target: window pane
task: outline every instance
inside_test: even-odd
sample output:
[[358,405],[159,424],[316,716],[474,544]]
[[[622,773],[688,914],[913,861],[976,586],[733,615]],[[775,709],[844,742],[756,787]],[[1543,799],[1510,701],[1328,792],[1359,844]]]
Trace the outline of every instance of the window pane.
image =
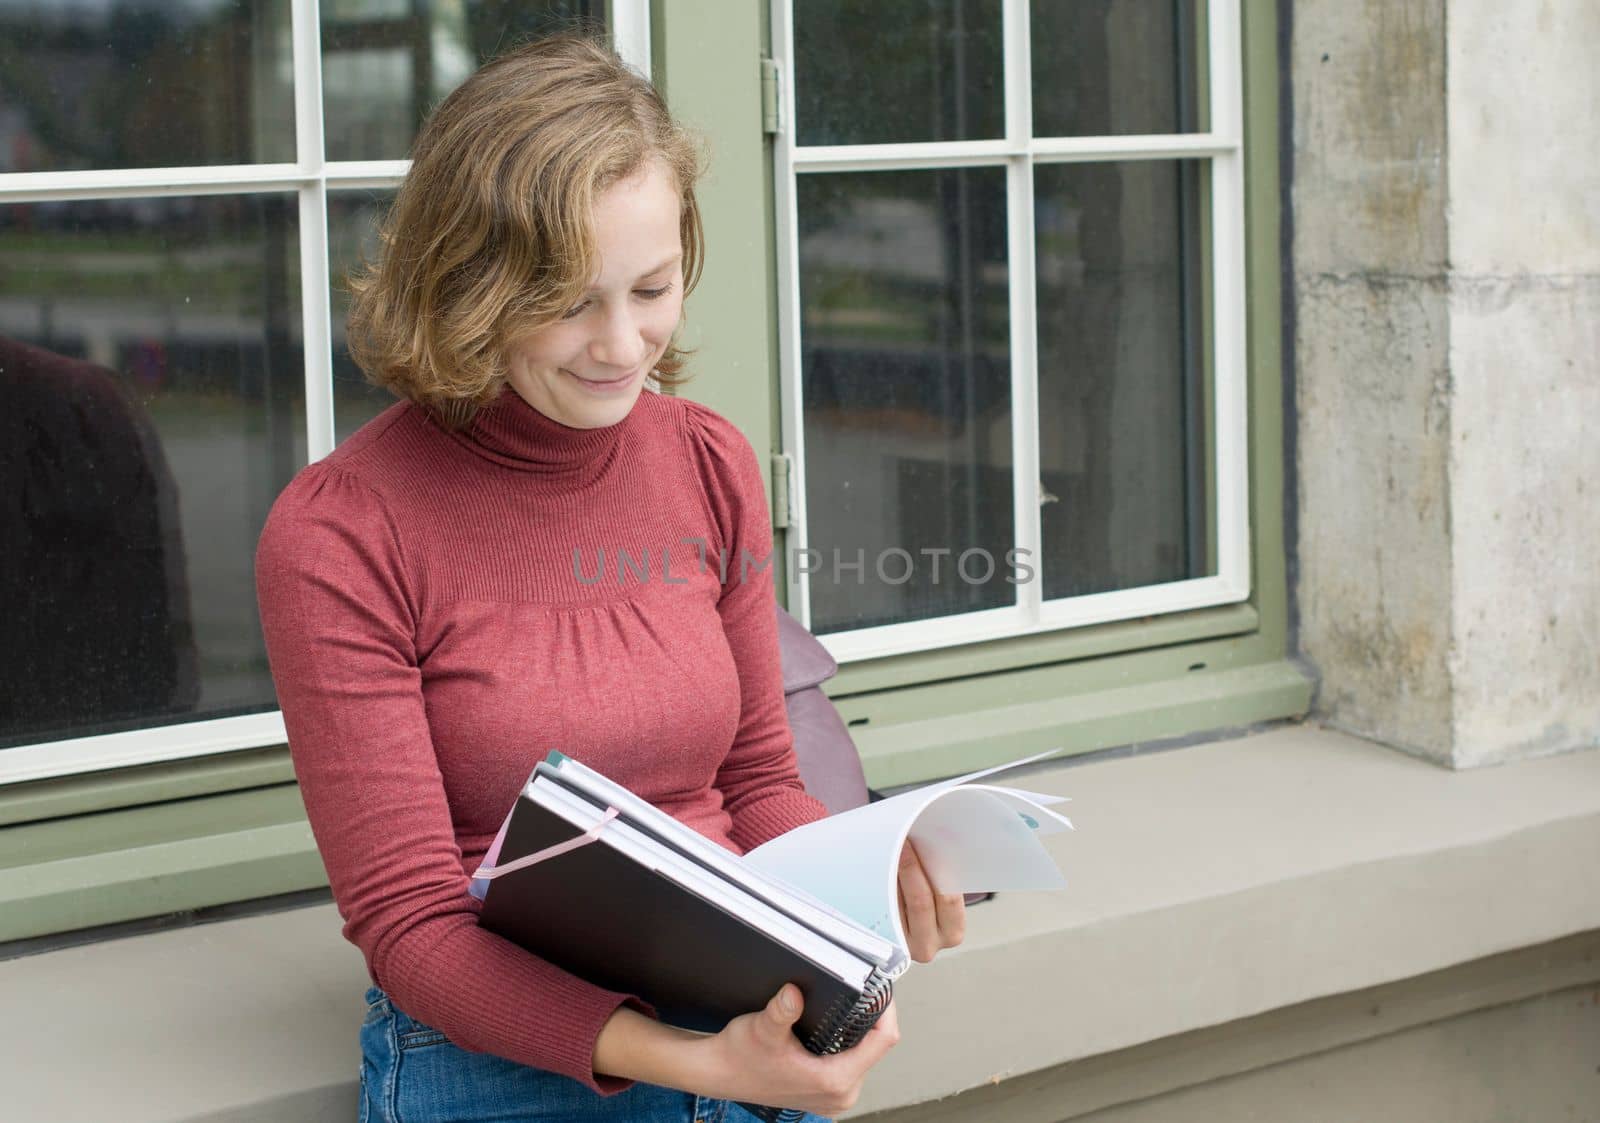
[[329,160],[389,160],[405,158],[418,128],[429,109],[470,75],[485,60],[523,40],[563,28],[604,26],[606,0],[323,0],[321,6],[326,155]]
[[810,578],[813,630],[820,633],[941,616],[1015,603],[1007,553],[1014,544],[1005,175],[1002,168],[802,175],[798,187],[807,513],[811,547],[821,552]]
[[306,457],[296,199],[290,194],[16,204],[0,208],[0,443],[0,540],[6,544],[0,593],[10,632],[0,654],[0,746],[271,709],[275,701],[257,623],[252,568],[255,543],[270,503]]
[[1031,6],[1033,134],[1040,137],[1175,133],[1205,130],[1197,68],[1203,56],[1204,0],[1036,0]]
[[1042,572],[1046,599],[1175,581],[1212,573],[1208,558],[1200,195],[1203,164],[1193,161],[1132,161],[1107,164],[1042,165],[1035,170],[1041,477],[1045,493],[1042,511]]
[[378,226],[395,196],[394,190],[347,190],[328,193],[328,208],[331,292],[334,417],[337,439],[341,441],[396,400],[387,390],[370,384],[351,358],[346,343],[346,324],[350,303],[348,276],[352,270],[376,258],[378,250]]
[[987,139],[1004,135],[1004,98],[1001,0],[876,0],[868,5],[855,0],[804,0],[794,12],[795,82],[799,145],[825,145]]
[[120,3],[64,3],[60,0],[0,0],[0,172],[18,172],[282,162],[295,160],[294,120],[288,0],[126,0]]

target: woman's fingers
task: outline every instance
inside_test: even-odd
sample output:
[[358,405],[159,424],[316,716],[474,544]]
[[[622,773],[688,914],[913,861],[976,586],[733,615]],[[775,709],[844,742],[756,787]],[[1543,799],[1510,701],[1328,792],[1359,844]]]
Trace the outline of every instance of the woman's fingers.
[[802,1012],[803,1002],[799,988],[791,983],[783,986],[769,1002],[763,1012],[761,1024],[765,1032],[776,1041],[783,1041],[786,1035],[792,1035],[792,1028]]
[[960,945],[965,935],[965,905],[962,893],[937,893],[914,846],[909,839],[902,851],[899,873],[901,919],[911,954],[918,962],[930,962],[939,950]]
[[937,909],[934,892],[912,843],[908,841],[902,851],[898,875],[900,901],[908,948],[914,960],[923,963],[931,962],[939,949]]
[[965,933],[965,896],[959,893],[951,894],[936,893],[935,898],[941,949],[954,948],[963,942]]
[[[899,1034],[893,1002],[873,1027],[853,1048],[822,1057],[809,1053],[791,1031],[798,1013],[799,989],[789,983],[761,1010],[732,1019],[719,1034],[694,1039],[695,1056],[684,1089],[723,1100],[729,1098],[801,1108],[830,1117],[853,1109],[868,1071],[898,1042]],[[649,1025],[660,1028],[660,1024],[647,1019]]]
[[880,1062],[900,1039],[896,1008],[893,1000],[869,1032],[853,1047],[839,1054],[819,1059],[826,1065],[839,1067],[830,1076],[830,1088],[837,1100],[829,1106],[828,1115],[839,1114],[854,1107],[867,1073]]
[[839,1056],[853,1057],[864,1072],[877,1064],[900,1041],[896,1009],[892,1000],[890,1005],[857,1044]]

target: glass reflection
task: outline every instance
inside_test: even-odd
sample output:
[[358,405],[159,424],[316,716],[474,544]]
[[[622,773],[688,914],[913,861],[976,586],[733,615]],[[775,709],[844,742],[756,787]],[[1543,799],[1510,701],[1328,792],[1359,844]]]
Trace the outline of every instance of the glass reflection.
[[985,169],[803,175],[798,184],[807,511],[811,547],[812,628],[819,633],[934,617],[1011,604],[1016,598],[1007,556],[1014,543],[1004,169]]
[[1042,529],[1042,569],[1046,599],[1151,585],[1209,574],[1208,537],[1200,232],[1200,168],[1195,162],[1136,161],[1108,164],[1041,165],[1035,170]]
[[1204,131],[1206,123],[1197,68],[1202,59],[1206,13],[1204,0],[1038,0],[1030,6],[1032,70],[1033,135],[1041,137],[1158,134]]
[[289,26],[290,0],[78,0],[0,0],[0,173],[281,162],[295,160],[294,115]]
[[606,0],[322,0],[321,11],[326,156],[331,160],[392,160],[405,158],[418,128],[430,108],[489,58],[520,41],[559,30],[601,28],[605,23]]
[[395,195],[393,190],[348,190],[328,193],[328,207],[331,295],[334,417],[337,439],[341,441],[397,400],[386,390],[369,383],[350,355],[346,343],[346,324],[350,303],[348,276],[353,270],[376,258],[379,249],[378,228]]
[[1004,92],[1001,0],[877,0],[869,5],[852,0],[804,0],[794,12],[796,117],[798,144],[819,145],[918,142],[996,138],[1004,134]]
[[0,451],[0,539],[6,543],[3,596],[13,637],[0,655],[0,746],[273,708],[274,697],[256,618],[251,558],[272,499],[306,458],[296,201],[290,194],[15,204],[0,209],[0,388],[6,402]]

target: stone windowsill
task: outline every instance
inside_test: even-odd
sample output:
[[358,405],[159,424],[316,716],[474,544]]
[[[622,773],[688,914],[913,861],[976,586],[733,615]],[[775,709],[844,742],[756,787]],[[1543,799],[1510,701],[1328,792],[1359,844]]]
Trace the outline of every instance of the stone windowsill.
[[[1455,774],[1360,740],[1313,727],[1291,726],[1235,740],[1134,757],[1036,769],[1015,784],[1069,795],[1077,832],[1053,841],[1072,886],[1061,894],[1006,894],[973,910],[966,945],[904,978],[899,991],[903,1043],[875,1073],[858,1111],[867,1112],[959,1092],[994,1080],[1600,928],[1600,752],[1580,753]],[[340,940],[333,907],[321,906],[97,944],[0,963],[0,1054],[6,1057],[8,1096],[20,1118],[157,1120],[350,1118],[356,1074],[355,1031],[365,979],[359,956]]]

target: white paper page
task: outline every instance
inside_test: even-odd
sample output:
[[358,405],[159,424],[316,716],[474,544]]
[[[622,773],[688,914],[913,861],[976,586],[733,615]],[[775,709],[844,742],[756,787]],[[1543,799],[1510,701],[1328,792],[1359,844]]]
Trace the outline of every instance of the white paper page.
[[1071,801],[1069,797],[995,785],[987,785],[998,791],[1015,792],[1025,797],[1030,801],[1040,806],[1050,807]]
[[[911,828],[910,836],[932,884],[941,892],[978,892],[1065,888],[1065,880],[1053,858],[1038,841],[1037,834],[1016,812],[1016,795],[975,784],[941,792],[922,812]],[[1043,810],[1032,805],[1036,815]]]
[[931,878],[939,892],[964,892],[1063,887],[1064,878],[1032,828],[1019,816],[1019,803],[1043,823],[1055,815],[1011,790],[1002,792],[980,786],[956,788],[941,784],[906,793],[797,828],[746,854],[745,861],[832,904],[838,910],[905,947],[898,911],[898,857],[908,835],[917,841],[919,855],[932,859]]
[[914,818],[939,793],[920,789],[859,807],[794,829],[745,854],[745,862],[828,902],[841,912],[905,949],[906,942],[899,923],[895,883],[898,855]]
[[1042,835],[1051,835],[1075,828],[1067,817],[1049,809],[1050,804],[1066,802],[1066,797],[1055,796],[1003,787],[987,785],[973,785],[996,793],[1011,802],[1015,811],[1031,829]]

